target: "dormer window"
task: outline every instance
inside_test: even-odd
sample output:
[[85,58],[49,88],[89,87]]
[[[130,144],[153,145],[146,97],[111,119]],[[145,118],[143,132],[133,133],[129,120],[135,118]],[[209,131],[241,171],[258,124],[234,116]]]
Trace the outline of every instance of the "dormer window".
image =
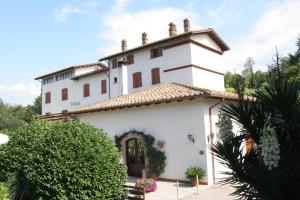
[[150,52],[150,57],[153,58],[159,57],[162,56],[162,47],[158,47],[158,48],[151,49]]
[[132,53],[131,55],[127,55],[127,65],[133,64],[134,62],[134,56]]

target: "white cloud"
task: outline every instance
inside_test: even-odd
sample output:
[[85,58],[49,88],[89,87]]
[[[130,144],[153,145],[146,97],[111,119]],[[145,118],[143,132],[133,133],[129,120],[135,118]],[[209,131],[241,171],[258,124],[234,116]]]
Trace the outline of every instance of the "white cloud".
[[100,1],[98,0],[89,0],[85,2],[84,3],[84,4],[90,7],[95,8],[99,5]]
[[[170,7],[166,8],[157,8],[146,10],[139,11],[135,12],[129,12],[123,9],[130,0],[117,0],[116,3],[104,17],[103,22],[104,29],[101,33],[100,37],[107,42],[107,45],[103,46],[99,48],[102,54],[106,55],[112,53],[120,51],[121,42],[122,38],[127,40],[128,49],[133,47],[141,45],[141,34],[145,31],[148,35],[148,40],[149,42],[161,39],[168,36],[168,24],[173,21],[177,26],[177,32],[183,32],[183,18],[190,18],[193,29],[196,25],[195,26],[193,18],[196,14],[188,10],[173,8]],[[117,7],[122,9],[116,10]]]
[[67,21],[69,15],[72,14],[83,14],[84,12],[79,8],[74,7],[68,4],[66,5],[65,5],[60,9],[55,10],[54,13],[55,18],[56,22],[63,22]]
[[6,102],[17,104],[27,105],[32,103],[35,97],[37,97],[40,93],[40,84],[36,83],[16,83],[18,84],[6,85],[0,85],[0,97]]
[[266,64],[270,63],[273,53],[274,55],[276,44],[279,50],[282,54],[289,52],[295,45],[296,39],[300,31],[300,14],[299,9],[300,5],[300,1],[295,1],[291,0],[280,4],[270,4],[267,8],[264,13],[256,22],[250,35],[240,39],[235,44],[231,46],[232,50],[224,54],[225,64],[226,68],[229,70],[235,69],[240,70],[238,67],[242,66],[245,61],[247,57],[253,57],[257,64],[258,68],[265,69]]

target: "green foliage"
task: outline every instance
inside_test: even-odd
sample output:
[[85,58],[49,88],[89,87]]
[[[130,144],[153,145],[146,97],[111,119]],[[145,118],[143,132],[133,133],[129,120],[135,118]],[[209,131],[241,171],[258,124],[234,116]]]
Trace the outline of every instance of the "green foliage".
[[191,181],[196,179],[197,174],[198,175],[198,179],[200,180],[205,176],[205,172],[202,168],[198,167],[191,167],[187,169],[186,170],[185,174],[187,179],[191,180]]
[[127,178],[126,167],[120,162],[121,156],[118,150],[114,145],[113,141],[101,130],[77,121],[67,122],[48,122],[35,120],[31,123],[11,134],[9,144],[0,146],[0,160],[1,166],[0,171],[2,176],[2,180],[11,178],[10,184],[13,194],[14,199],[19,199],[20,195],[27,199],[100,199],[107,200],[124,199],[125,192],[123,186]]
[[219,129],[220,137],[222,141],[226,141],[230,140],[234,137],[234,133],[232,131],[233,126],[232,123],[231,119],[225,115],[223,114],[225,113],[220,112],[219,117]]
[[0,131],[6,130],[13,131],[22,126],[26,123],[32,121],[36,115],[41,114],[41,96],[38,96],[35,100],[33,104],[34,105],[28,105],[24,107],[19,105],[15,105],[5,104],[0,98]]
[[268,65],[268,70],[264,72],[259,70],[254,72],[254,67],[255,63],[252,57],[247,59],[244,65],[244,69],[242,70],[241,74],[235,74],[227,71],[224,77],[225,81],[225,85],[226,91],[233,92],[232,87],[239,94],[254,95],[253,91],[256,89],[261,89],[269,85],[275,85],[278,80],[285,80],[293,83],[300,86],[300,36],[299,36],[296,43],[297,47],[297,51],[284,57],[280,56],[277,49],[274,57],[273,58],[273,62]]
[[1,183],[0,184],[0,200],[9,200],[8,190],[5,184]]
[[156,177],[160,176],[164,172],[166,165],[166,157],[164,152],[154,147],[155,139],[152,135],[148,134],[144,134],[143,132],[131,131],[126,133],[125,133],[120,136],[115,135],[115,140],[116,144],[121,151],[121,143],[124,138],[129,134],[135,134],[139,136],[142,136],[143,140],[146,150],[146,155],[149,161],[149,165],[147,166],[147,170],[150,176]]
[[230,87],[228,88],[226,88],[226,92],[235,93],[236,93],[236,90],[234,88]]
[[[247,130],[242,134],[224,142],[218,142],[211,147],[211,149],[222,164],[228,167],[231,171],[224,172],[228,177],[222,182],[231,184],[235,186],[236,190],[233,194],[239,196],[239,199],[274,199],[278,200],[293,199],[300,199],[300,167],[299,163],[300,157],[300,93],[299,86],[293,83],[287,81],[275,85],[271,85],[257,91],[255,95],[257,101],[253,102],[249,102],[242,100],[237,104],[229,104],[221,109],[224,114],[231,119],[238,122],[242,130]],[[245,153],[243,149],[245,142],[250,137],[254,142],[253,149]]]

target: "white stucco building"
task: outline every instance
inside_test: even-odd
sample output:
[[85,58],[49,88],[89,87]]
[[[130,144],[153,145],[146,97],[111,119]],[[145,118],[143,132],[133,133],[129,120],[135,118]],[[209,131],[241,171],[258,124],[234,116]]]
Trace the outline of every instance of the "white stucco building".
[[[74,66],[35,78],[42,81],[42,93],[43,101],[41,118],[54,119],[65,119],[69,117],[87,122],[94,126],[102,129],[112,137],[130,132],[141,132],[152,135],[156,140],[165,144],[162,148],[155,144],[157,148],[165,152],[167,164],[165,172],[159,177],[174,180],[185,180],[185,170],[189,167],[198,166],[204,169],[207,175],[204,181],[211,185],[219,176],[220,167],[213,158],[207,147],[217,138],[216,124],[218,120],[218,108],[226,101],[234,101],[238,99],[237,95],[224,92],[224,70],[222,66],[222,56],[225,51],[230,50],[228,46],[212,28],[191,31],[189,21],[184,19],[184,32],[177,35],[176,24],[169,23],[169,37],[158,41],[148,42],[146,33],[142,34],[141,46],[127,49],[127,42],[123,39],[121,51],[100,59],[98,63]],[[147,167],[147,159],[143,153],[143,162],[135,163],[134,159],[129,159],[128,148],[129,143],[134,146],[141,139],[131,134],[124,138],[122,150],[124,155],[124,162],[128,165],[130,175],[140,175],[142,169]]]

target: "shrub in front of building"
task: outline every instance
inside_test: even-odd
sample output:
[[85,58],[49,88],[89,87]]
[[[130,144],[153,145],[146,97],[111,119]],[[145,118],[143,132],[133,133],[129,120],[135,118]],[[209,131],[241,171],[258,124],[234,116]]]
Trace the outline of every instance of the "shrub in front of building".
[[2,177],[2,180],[6,178],[11,187],[11,191],[15,200],[22,196],[27,199],[97,199],[110,200],[124,199],[125,193],[123,186],[127,179],[126,167],[120,162],[121,156],[113,142],[103,131],[83,123],[77,121],[69,122],[55,122],[33,121],[32,123],[24,126],[11,135],[9,143],[0,147],[0,153],[1,173],[7,175]]

